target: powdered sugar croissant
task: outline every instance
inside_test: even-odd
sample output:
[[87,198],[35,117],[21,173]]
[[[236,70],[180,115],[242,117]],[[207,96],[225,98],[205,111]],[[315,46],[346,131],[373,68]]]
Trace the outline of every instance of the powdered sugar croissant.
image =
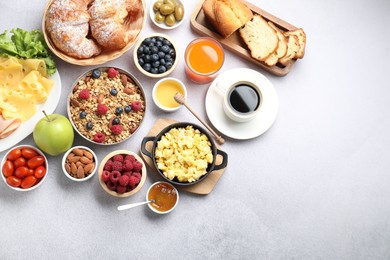
[[89,31],[89,24],[90,16],[87,10],[87,5],[89,1],[85,0],[54,0],[47,11],[45,24],[47,32],[48,32],[52,41],[57,48],[68,55],[77,58],[88,58],[99,54],[102,50],[100,46],[93,40],[86,37]]

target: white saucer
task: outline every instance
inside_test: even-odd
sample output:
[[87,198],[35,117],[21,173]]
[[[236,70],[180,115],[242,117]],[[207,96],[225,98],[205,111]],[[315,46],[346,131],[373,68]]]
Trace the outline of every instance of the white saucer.
[[[276,117],[278,110],[278,96],[272,84],[265,76],[258,72],[247,68],[230,69],[222,73],[214,80],[210,86],[206,95],[205,105],[207,114],[210,121],[219,132],[228,137],[241,140],[254,138],[262,134],[270,128]],[[238,81],[243,81],[243,80],[252,82],[258,85],[262,93],[263,102],[259,112],[254,119],[248,122],[241,123],[231,120],[225,113],[223,107],[223,98],[216,88],[216,83],[220,81],[222,85],[230,85]]]

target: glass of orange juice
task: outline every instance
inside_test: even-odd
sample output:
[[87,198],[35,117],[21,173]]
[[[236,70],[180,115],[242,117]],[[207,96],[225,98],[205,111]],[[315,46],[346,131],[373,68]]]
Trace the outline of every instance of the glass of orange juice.
[[220,43],[212,38],[208,37],[200,37],[190,42],[186,49],[185,54],[185,62],[186,64],[185,69],[186,73],[190,80],[196,83],[201,84],[205,84],[211,82],[216,76],[218,72],[221,68],[224,62],[224,51]]

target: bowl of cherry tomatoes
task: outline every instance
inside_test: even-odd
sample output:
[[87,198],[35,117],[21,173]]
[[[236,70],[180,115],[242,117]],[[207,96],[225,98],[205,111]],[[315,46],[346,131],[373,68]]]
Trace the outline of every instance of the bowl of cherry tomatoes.
[[41,185],[46,177],[48,169],[48,164],[47,159],[42,151],[37,148],[33,146],[27,145],[21,145],[13,148],[9,150],[3,158],[1,164],[1,175],[5,183],[11,188],[15,190],[22,191],[29,191],[34,189]]

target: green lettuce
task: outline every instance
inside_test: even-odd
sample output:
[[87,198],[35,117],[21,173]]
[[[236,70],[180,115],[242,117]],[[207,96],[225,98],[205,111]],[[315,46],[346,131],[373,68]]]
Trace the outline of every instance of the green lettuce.
[[56,71],[56,66],[54,61],[50,54],[42,32],[38,30],[33,30],[29,32],[19,28],[11,30],[12,36],[8,31],[4,31],[0,36],[0,55],[5,56],[14,56],[18,58],[22,58],[27,59],[34,58],[43,60],[45,62],[48,75],[53,75]]

